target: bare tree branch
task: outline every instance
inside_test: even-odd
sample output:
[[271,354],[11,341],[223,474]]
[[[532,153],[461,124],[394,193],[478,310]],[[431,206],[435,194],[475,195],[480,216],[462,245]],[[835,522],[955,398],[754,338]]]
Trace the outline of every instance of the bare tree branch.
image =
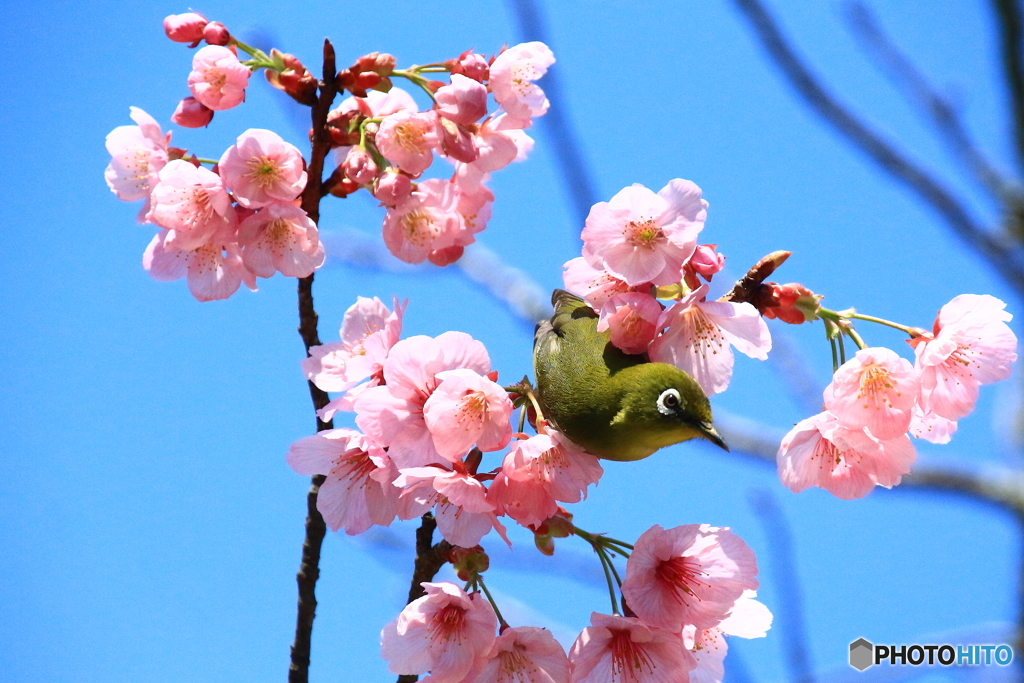
[[1010,190],[1007,182],[975,145],[966,130],[958,114],[949,101],[936,91],[921,72],[884,33],[868,6],[858,0],[854,0],[848,6],[847,14],[854,36],[859,39],[866,50],[900,85],[900,92],[908,96],[930,119],[949,147],[988,191],[1001,203],[1005,201]]
[[903,184],[938,213],[961,239],[984,256],[1017,291],[1024,290],[1024,271],[1011,252],[1011,245],[978,224],[960,201],[936,179],[913,163],[902,153],[857,118],[830,94],[795,53],[772,18],[758,0],[734,0],[736,5],[748,19],[762,45],[804,101],[846,138],[865,153],[884,170]]

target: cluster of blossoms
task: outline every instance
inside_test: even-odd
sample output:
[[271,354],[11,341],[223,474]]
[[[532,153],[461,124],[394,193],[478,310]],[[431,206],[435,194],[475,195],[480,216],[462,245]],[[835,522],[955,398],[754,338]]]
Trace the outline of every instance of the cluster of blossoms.
[[[516,45],[490,59],[470,51],[447,62],[401,70],[391,55],[372,53],[336,74],[327,91],[351,93],[310,136],[336,151],[340,164],[322,183],[322,193],[346,196],[361,189],[369,190],[387,209],[383,230],[385,243],[400,260],[447,265],[457,260],[490,219],[493,195],[485,184],[491,173],[527,156],[534,142],[524,131],[549,107],[543,91],[534,83],[555,60],[547,46],[537,42]],[[254,290],[256,277],[270,277],[274,272],[305,278],[325,261],[316,226],[299,204],[307,180],[306,163],[299,151],[270,130],[247,130],[219,160],[204,160],[172,146],[156,120],[138,108],[131,109],[135,126],[119,126],[106,137],[112,159],[104,176],[115,196],[125,201],[146,200],[138,219],[162,229],[146,250],[143,265],[158,281],[187,277],[190,290],[199,301],[228,298],[244,283]],[[166,17],[164,27],[167,38],[196,48],[188,81],[190,96],[182,99],[170,120],[188,129],[208,126],[214,114],[242,104],[251,74],[262,68],[271,84],[308,107],[318,105],[318,91],[324,88],[294,56],[274,50],[268,55],[241,42],[219,23],[192,12]],[[433,107],[421,112],[410,94],[392,86],[392,78],[405,78],[429,95]],[[449,179],[421,179],[436,154],[455,164]],[[449,83],[426,79],[429,73],[450,73]],[[488,113],[489,92],[498,106]],[[246,52],[251,59],[240,61],[238,51]]]
[[[593,206],[582,234],[584,255],[565,264],[564,280],[566,289],[582,297],[600,315],[598,331],[609,331],[611,342],[627,354],[646,354],[651,361],[669,363],[691,374],[709,397],[728,388],[734,361],[732,347],[753,358],[764,360],[771,348],[771,335],[757,308],[747,302],[707,301],[708,283],[724,267],[725,257],[716,251],[716,245],[696,243],[706,220],[708,203],[701,198],[701,189],[689,180],[674,179],[656,193],[638,184],[625,188],[608,201]],[[673,300],[666,308],[658,299]]]
[[[449,558],[472,587],[487,556],[478,544],[493,529],[508,543],[502,516],[532,530],[542,552],[553,553],[552,538],[578,534],[601,551],[601,539],[573,527],[570,515],[558,504],[579,502],[604,473],[599,461],[542,421],[535,436],[513,432],[510,420],[514,408],[509,391],[498,385],[483,344],[460,332],[400,339],[404,307],[396,299],[392,310],[377,299],[360,298],[344,315],[339,341],[313,348],[302,366],[307,377],[323,390],[340,394],[318,413],[322,419],[331,419],[337,411],[353,411],[358,429],[331,429],[296,441],[286,455],[290,466],[301,475],[325,475],[316,503],[328,527],[354,534],[433,511],[439,532],[453,547]],[[383,654],[393,672],[407,674],[431,673],[431,681],[500,681],[495,670],[512,680],[538,669],[555,682],[610,680],[608,671],[626,671],[638,661],[646,667],[635,680],[685,680],[701,666],[706,682],[721,681],[724,635],[763,636],[772,616],[753,599],[757,569],[753,552],[728,529],[692,525],[666,530],[656,526],[640,537],[631,555],[621,543],[613,551],[630,557],[621,589],[628,616],[595,614],[568,655],[547,631],[532,627],[509,628],[484,596],[447,583],[425,583],[426,596],[411,603],[382,633]],[[486,472],[480,468],[484,454],[507,449],[500,466]]]
[[908,333],[916,355],[914,364],[884,347],[862,347],[853,358],[839,366],[824,393],[824,411],[797,424],[785,437],[778,452],[778,469],[783,484],[797,492],[813,486],[823,487],[842,499],[865,497],[877,485],[891,488],[909,473],[916,456],[910,435],[938,444],[949,443],[959,421],[974,409],[980,386],[1008,378],[1017,355],[1017,339],[1006,323],[1012,318],[1001,301],[991,296],[966,294],[958,296],[941,308],[930,332],[849,313],[850,318],[864,318],[891,325]]
[[307,177],[301,152],[269,130],[251,129],[241,134],[210,171],[194,157],[186,160],[184,151],[169,146],[170,134],[164,135],[158,123],[141,109],[132,107],[131,115],[138,125],[117,127],[107,137],[107,148],[113,157],[105,172],[106,181],[117,197],[125,201],[145,200],[138,220],[161,228],[146,249],[142,263],[151,276],[162,282],[186,277],[190,291],[200,301],[228,298],[244,283],[251,289],[256,289],[256,276],[267,278],[278,272],[291,277],[305,277],[322,265],[325,257],[316,226],[299,205],[298,198],[306,184]]
[[[491,173],[527,156],[534,142],[525,132],[534,118],[545,114],[549,105],[543,91],[533,82],[542,76],[555,59],[544,43],[532,42],[511,47],[490,60],[479,54],[468,52],[449,62],[396,71],[394,56],[370,54],[358,61],[354,70],[378,76],[377,90],[353,94],[330,113],[327,124],[340,164],[327,183],[333,195],[344,196],[365,188],[387,208],[383,231],[384,241],[391,252],[401,260],[415,264],[427,260],[441,266],[457,261],[490,219],[493,194],[484,184]],[[391,77],[404,76],[429,94],[433,107],[422,112],[408,92],[391,85]],[[455,165],[448,179],[419,180],[433,162],[435,153]],[[420,73],[450,72],[450,82],[427,81]],[[488,92],[493,96],[498,110],[488,113]]]
[[489,683],[493,681],[541,680],[553,683],[609,683],[613,681],[648,681],[717,683],[722,680],[727,647],[724,636],[763,637],[770,626],[773,615],[755,598],[757,566],[752,550],[728,529],[693,524],[666,530],[657,525],[641,535],[626,564],[626,578],[620,586],[628,616],[594,613],[567,654],[547,630],[531,626],[513,627],[504,622],[480,592],[468,593],[452,583],[423,583],[427,595],[412,602],[381,632],[382,654],[395,674],[431,673],[430,680],[439,683]]

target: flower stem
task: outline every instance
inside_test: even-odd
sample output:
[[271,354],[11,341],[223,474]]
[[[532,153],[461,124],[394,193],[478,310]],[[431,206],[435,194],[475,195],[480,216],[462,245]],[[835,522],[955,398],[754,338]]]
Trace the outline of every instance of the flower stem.
[[851,311],[847,311],[842,313],[844,317],[872,322],[890,327],[906,333],[912,337],[917,336],[914,328],[881,318],[861,314]]
[[482,576],[478,574],[475,581],[477,585],[481,588],[488,601],[491,605],[499,622],[499,625],[502,630],[509,627],[509,625],[504,619],[495,600],[487,588]]
[[408,70],[396,70],[392,71],[391,76],[395,77],[404,78],[408,80],[415,85],[419,87],[431,98],[432,102],[436,102],[435,96],[433,90],[428,86],[428,79],[421,77],[415,68]]

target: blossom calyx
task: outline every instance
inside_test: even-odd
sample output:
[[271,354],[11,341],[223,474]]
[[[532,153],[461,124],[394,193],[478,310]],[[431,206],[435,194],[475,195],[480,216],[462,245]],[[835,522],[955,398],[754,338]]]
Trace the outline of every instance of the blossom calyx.
[[482,546],[478,545],[471,548],[452,546],[446,555],[461,581],[470,581],[489,568],[489,557]]

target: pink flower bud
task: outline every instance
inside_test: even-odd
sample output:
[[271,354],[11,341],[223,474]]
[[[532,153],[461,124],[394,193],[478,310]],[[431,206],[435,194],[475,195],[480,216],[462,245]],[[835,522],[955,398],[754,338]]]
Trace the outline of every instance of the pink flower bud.
[[479,153],[473,138],[464,127],[441,115],[438,119],[438,127],[441,133],[441,147],[444,154],[453,159],[466,163],[471,163],[477,160]]
[[206,18],[196,13],[191,12],[175,15],[171,15],[165,18],[163,24],[165,33],[169,39],[175,42],[186,43],[198,43],[203,37],[204,28],[208,22]]
[[456,245],[446,248],[432,251],[428,253],[427,258],[431,263],[437,266],[442,267],[452,264],[459,260],[462,256],[464,252],[464,246]]
[[763,315],[770,319],[777,319],[790,324],[800,324],[818,319],[818,313],[823,295],[817,295],[802,285],[795,283],[781,285],[766,282],[764,286],[770,287],[770,295],[764,303]]
[[349,152],[343,163],[343,171],[348,178],[361,185],[371,182],[378,172],[378,167],[369,153],[353,146]]
[[489,73],[488,63],[485,57],[479,54],[475,54],[467,51],[458,58],[452,68],[452,74],[461,74],[480,82],[487,80]]
[[231,39],[231,35],[225,26],[219,22],[210,22],[203,29],[203,37],[209,45],[215,45],[224,46],[228,45]]
[[716,245],[698,245],[694,253],[689,262],[689,264],[693,271],[702,276],[705,280],[710,281],[713,275],[719,272],[724,268],[725,260],[725,256],[715,251]]
[[373,193],[376,198],[384,204],[392,207],[396,206],[411,194],[412,188],[411,180],[409,176],[399,173],[388,172],[383,174],[377,182],[377,186]]
[[200,128],[208,125],[213,118],[214,112],[191,96],[180,101],[175,111],[171,117],[172,122],[185,128]]

